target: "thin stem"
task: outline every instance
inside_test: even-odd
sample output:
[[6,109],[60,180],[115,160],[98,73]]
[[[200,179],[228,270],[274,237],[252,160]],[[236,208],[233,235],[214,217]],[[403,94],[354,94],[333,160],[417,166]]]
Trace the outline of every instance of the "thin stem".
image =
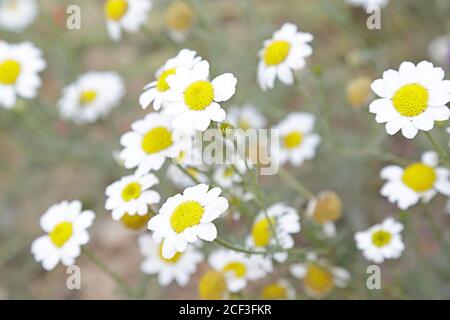
[[433,147],[439,155],[442,160],[442,161],[446,163],[446,165],[450,167],[450,157],[443,147],[441,146],[431,134],[431,133],[427,131],[425,134],[433,146]]
[[291,187],[295,190],[303,197],[307,199],[313,198],[315,194],[291,175],[283,168],[279,168],[279,176]]
[[222,239],[218,238],[217,238],[213,241],[215,242],[221,246],[231,250],[243,253],[249,254],[253,254],[264,255],[270,253],[267,251],[253,250],[238,246],[234,244],[228,242]]
[[192,181],[197,184],[201,184],[201,182],[185,168],[178,163],[177,163],[174,161],[173,163],[186,175],[191,178]]

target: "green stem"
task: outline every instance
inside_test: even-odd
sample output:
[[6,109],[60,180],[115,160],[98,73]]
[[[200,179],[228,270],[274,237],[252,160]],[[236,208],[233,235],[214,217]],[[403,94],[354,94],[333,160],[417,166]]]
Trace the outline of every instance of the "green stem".
[[178,163],[177,163],[174,161],[173,163],[186,175],[191,178],[192,181],[197,184],[201,184],[201,183],[195,176],[188,172],[188,170],[182,166]]
[[450,167],[450,157],[443,147],[441,146],[431,134],[430,132],[425,132],[425,134],[431,143],[443,162],[445,162],[448,167]]
[[249,254],[253,254],[264,255],[269,253],[268,251],[264,251],[254,250],[249,249],[235,245],[224,240],[219,238],[217,238],[213,241],[215,242],[221,246],[231,250],[243,253]]
[[313,198],[314,197],[314,193],[296,179],[283,168],[279,168],[279,176],[291,187],[295,190],[303,197],[307,199]]

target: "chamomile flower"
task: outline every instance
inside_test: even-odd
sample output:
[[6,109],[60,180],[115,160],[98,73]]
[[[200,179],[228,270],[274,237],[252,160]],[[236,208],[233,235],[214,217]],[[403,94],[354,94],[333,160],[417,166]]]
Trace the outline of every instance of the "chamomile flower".
[[256,280],[264,277],[266,273],[272,271],[272,265],[270,260],[258,255],[250,256],[245,256],[244,254],[237,252],[223,249],[219,249],[211,254],[207,262],[217,271],[224,272],[227,283],[228,289],[231,292],[237,292],[245,288],[249,280]]
[[342,202],[339,196],[335,192],[331,191],[323,191],[316,196],[309,200],[308,205],[306,211],[306,216],[313,220],[318,225],[322,226],[323,233],[325,237],[331,237],[335,236],[336,232],[335,222],[341,218],[342,214]]
[[[213,176],[213,180],[220,186],[224,188],[230,188],[242,182],[242,178],[247,172],[247,168],[244,158],[236,156],[232,159],[232,163],[224,165],[218,166],[215,170]],[[250,166],[250,162],[246,164]]]
[[328,295],[335,288],[342,288],[346,286],[350,278],[350,273],[345,269],[331,265],[327,261],[319,259],[315,254],[309,254],[307,257],[307,262],[305,263],[292,264],[290,267],[290,272],[295,278],[302,279],[304,291],[312,298],[322,298]]
[[65,201],[51,206],[43,215],[40,219],[40,225],[47,234],[34,240],[31,247],[31,251],[36,261],[41,262],[44,269],[48,271],[53,269],[61,261],[63,265],[69,266],[74,264],[76,258],[81,254],[80,246],[88,243],[89,239],[87,228],[91,226],[95,216],[94,212],[87,210],[82,211],[82,203],[76,200],[71,202]]
[[208,190],[209,186],[205,184],[199,184],[193,187],[186,188],[182,194],[178,194],[167,199],[159,211],[159,213],[150,220],[148,226],[150,230],[154,231],[153,236],[156,242],[163,241],[162,252],[163,257],[169,259],[173,257],[177,252],[185,252],[188,243],[195,243],[198,238],[207,241],[213,241],[217,236],[217,230],[215,226],[212,222],[225,212],[228,207],[228,200],[218,195],[223,191],[219,188],[215,188]]
[[156,80],[147,84],[144,88],[144,92],[140,96],[139,101],[141,106],[145,109],[152,103],[154,110],[159,110],[167,100],[167,95],[170,91],[170,86],[167,81],[167,77],[176,74],[179,67],[190,69],[197,63],[202,60],[194,50],[182,49],[176,56],[166,61],[166,62],[155,74]]
[[148,13],[152,7],[152,0],[105,0],[104,9],[107,30],[112,40],[119,41],[122,36],[122,29],[128,32],[133,33],[138,32],[140,27],[145,23]]
[[278,130],[280,137],[280,147],[278,153],[277,153],[280,164],[288,162],[295,166],[299,166],[306,160],[315,158],[316,149],[321,140],[320,136],[313,132],[315,122],[315,118],[313,114],[302,112],[297,112],[290,114],[273,128]]
[[205,131],[209,126],[211,121],[221,122],[226,119],[226,114],[219,103],[229,100],[234,94],[237,80],[232,73],[226,73],[218,76],[211,81],[209,79],[209,63],[203,60],[191,68],[179,68],[175,74],[168,76],[166,80],[170,87],[169,102],[166,108],[167,112],[174,115],[173,126],[187,133],[192,133],[196,130],[201,131]]
[[108,186],[106,189],[107,200],[105,206],[106,210],[112,210],[112,217],[115,221],[121,219],[125,214],[145,216],[149,211],[149,206],[158,203],[160,200],[159,192],[149,189],[159,183],[158,178],[152,174],[140,175],[131,175],[124,177]]
[[416,65],[410,62],[403,62],[400,66],[399,71],[392,70],[388,70],[383,73],[383,78],[375,80],[372,84],[372,89],[380,98],[373,101],[369,107],[370,112],[376,114],[375,120],[379,123],[386,123],[386,130],[389,135],[393,135],[401,130],[404,137],[411,139],[415,137],[419,130],[428,131],[434,127],[434,122],[448,120],[450,117],[450,110],[446,105],[450,100],[450,81],[444,80],[444,70],[440,68],[435,68],[431,62],[423,61]]
[[184,252],[175,254],[172,258],[167,259],[162,256],[162,243],[155,243],[155,242],[150,234],[143,234],[138,239],[139,248],[141,253],[145,258],[141,265],[142,272],[149,274],[158,274],[158,281],[161,286],[166,286],[175,281],[180,286],[186,286],[189,281],[191,275],[196,272],[198,264],[204,260],[203,254],[193,246],[188,246]]
[[389,0],[347,0],[348,3],[354,6],[357,6],[365,8],[365,9],[370,7],[373,6],[377,6],[382,7],[388,4]]
[[258,81],[262,90],[273,89],[276,77],[284,84],[291,85],[294,81],[293,71],[304,68],[305,64],[305,58],[311,55],[313,51],[311,47],[308,43],[313,40],[313,36],[308,33],[299,32],[296,25],[289,23],[285,23],[281,28],[274,33],[272,39],[264,41],[264,47],[259,53],[260,61],[258,65]]
[[198,290],[199,298],[205,300],[220,300],[225,299],[229,297],[229,293],[227,289],[227,284],[225,276],[223,272],[219,272],[214,270],[209,270],[203,274],[199,280],[198,285]]
[[365,258],[370,261],[377,263],[383,263],[385,259],[395,259],[400,257],[405,247],[402,238],[401,233],[403,229],[403,225],[392,218],[387,218],[381,223],[373,226],[365,231],[357,232],[355,235],[356,244],[358,249],[362,251]]
[[[264,211],[261,211],[255,218],[248,241],[249,245],[258,248],[262,248],[279,245],[282,249],[290,249],[294,247],[294,241],[292,234],[299,233],[301,228],[300,221],[300,217],[295,209],[282,203],[275,203]],[[274,259],[279,262],[284,262],[287,258],[288,254],[284,252],[274,253]],[[275,230],[277,237],[273,234],[273,230]]]
[[193,8],[185,1],[179,0],[172,3],[166,10],[164,15],[167,28],[169,29],[169,35],[173,40],[177,42],[181,42],[185,40],[189,31],[192,27],[195,21],[195,13]]
[[6,108],[12,108],[16,103],[17,97],[28,99],[32,99],[36,97],[38,89],[42,82],[38,74],[46,68],[46,63],[42,56],[41,50],[35,47],[32,43],[28,42],[17,44],[10,44],[0,40],[0,106],[2,105]]
[[79,77],[77,81],[69,85],[63,89],[62,97],[59,102],[60,111],[62,118],[71,120],[78,124],[95,123],[98,119],[106,117],[110,113],[112,109],[118,105],[125,92],[124,83],[120,76],[113,72],[99,72],[91,71]]
[[156,113],[150,113],[144,119],[136,121],[131,125],[132,131],[125,133],[120,140],[121,145],[124,147],[120,153],[120,159],[124,161],[124,166],[128,169],[137,168],[136,174],[145,174],[152,170],[159,170],[162,166],[166,158],[174,158],[178,156],[180,152],[186,147],[187,138],[180,136],[174,132],[172,125],[172,118],[168,116]]
[[296,294],[295,290],[289,281],[285,279],[279,279],[274,282],[272,282],[264,286],[261,291],[261,298],[265,300],[290,300],[295,298]]
[[242,107],[234,106],[230,108],[227,113],[227,119],[230,124],[234,126],[234,128],[238,128],[244,130],[253,129],[257,129],[266,127],[267,121],[266,117],[252,104],[244,104]]
[[399,208],[404,210],[416,204],[420,201],[427,203],[439,192],[450,197],[450,170],[442,167],[437,167],[438,163],[438,156],[434,151],[429,151],[422,154],[421,162],[413,163],[405,168],[395,165],[388,166],[382,169],[380,173],[381,178],[387,181],[380,190],[381,195],[387,197],[389,202],[397,204]]
[[0,28],[16,32],[21,32],[34,22],[39,12],[38,7],[36,0],[4,0],[0,2]]

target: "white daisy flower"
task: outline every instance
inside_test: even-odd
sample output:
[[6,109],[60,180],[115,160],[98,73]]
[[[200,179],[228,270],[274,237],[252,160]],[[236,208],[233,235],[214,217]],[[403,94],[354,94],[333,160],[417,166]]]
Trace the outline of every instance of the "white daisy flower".
[[382,169],[380,173],[380,177],[387,181],[380,190],[380,194],[388,198],[389,202],[397,204],[400,209],[404,210],[416,204],[420,201],[427,203],[439,192],[450,197],[450,170],[442,167],[437,167],[438,163],[438,156],[434,151],[429,151],[422,154],[421,162],[413,163],[405,168],[395,165],[388,166]]
[[112,40],[119,41],[122,36],[122,29],[128,32],[133,33],[138,32],[140,27],[145,23],[148,14],[152,7],[152,0],[106,0],[104,6],[104,11],[107,30]]
[[39,12],[38,6],[36,0],[4,0],[0,2],[0,28],[16,32],[21,32],[34,22]]
[[354,6],[357,6],[365,8],[365,9],[372,6],[384,7],[385,6],[388,4],[389,0],[347,0],[348,3]]
[[41,50],[35,47],[32,43],[28,42],[17,44],[10,44],[0,40],[0,106],[2,105],[6,108],[12,108],[16,103],[17,97],[21,97],[27,99],[32,99],[36,97],[38,89],[42,82],[38,74],[46,68],[46,63],[42,56]]
[[299,166],[306,160],[315,158],[316,149],[321,140],[320,136],[313,132],[315,121],[314,115],[310,113],[298,112],[290,114],[273,128],[278,130],[280,137],[280,149],[276,154],[281,165],[288,162],[295,166]]
[[244,130],[265,128],[267,124],[267,120],[265,116],[253,105],[248,103],[243,105],[242,107],[234,106],[230,108],[227,113],[227,120],[236,130],[236,128]]
[[318,259],[316,255],[313,253],[307,255],[307,259],[306,263],[302,263],[292,264],[290,267],[290,272],[294,278],[303,279],[303,286],[305,291],[310,297],[317,298],[322,298],[329,294],[335,287],[340,288],[346,287],[350,278],[350,274],[346,269],[334,266],[323,260]]
[[444,70],[440,68],[435,68],[432,63],[425,61],[421,61],[417,66],[410,62],[403,62],[400,66],[399,71],[392,70],[388,70],[383,73],[383,78],[375,80],[372,84],[372,89],[380,98],[372,102],[369,107],[370,112],[376,114],[376,118],[377,123],[386,123],[386,130],[389,135],[393,135],[401,130],[404,137],[411,139],[415,137],[419,130],[428,131],[434,127],[434,122],[448,120],[450,117],[450,110],[446,105],[450,100],[450,81],[444,80]]
[[299,31],[296,25],[289,23],[285,23],[280,29],[274,32],[272,39],[264,41],[264,47],[259,53],[260,60],[258,66],[258,81],[262,90],[273,89],[276,77],[283,83],[289,85],[293,84],[294,80],[293,71],[304,68],[305,64],[305,58],[311,55],[313,51],[311,47],[308,43],[313,40],[313,36],[309,33],[304,33]]
[[429,44],[428,49],[428,54],[431,60],[435,63],[442,66],[450,66],[450,36],[444,35],[445,36],[440,36],[436,38]]
[[290,300],[295,299],[296,295],[295,289],[289,281],[285,279],[279,279],[274,282],[272,282],[264,286],[261,291],[261,298],[264,300]]
[[[258,248],[262,248],[279,245],[283,249],[290,249],[294,247],[294,241],[292,234],[299,233],[301,228],[300,221],[300,217],[295,209],[282,203],[277,203],[267,208],[266,212],[262,211],[255,218],[248,241],[249,245]],[[289,255],[285,252],[274,253],[274,259],[279,262],[284,262]],[[276,230],[277,238],[274,237],[271,226]]]
[[357,248],[362,251],[364,256],[366,259],[375,263],[383,263],[385,259],[395,259],[400,257],[405,247],[402,238],[401,233],[403,229],[403,225],[399,222],[397,222],[392,218],[387,218],[380,224],[375,225],[365,231],[357,232],[355,235],[355,240],[357,244]]
[[225,273],[228,290],[231,292],[238,292],[246,287],[249,280],[257,280],[263,278],[267,273],[272,271],[272,264],[269,259],[266,259],[259,255],[247,256],[241,253],[229,250],[219,249],[211,254],[207,262],[217,271]]
[[191,275],[196,272],[198,264],[200,264],[204,259],[203,254],[193,246],[189,245],[183,253],[177,252],[172,258],[167,259],[162,256],[162,243],[157,244],[155,242],[150,234],[143,234],[138,238],[138,242],[141,254],[146,258],[141,264],[141,271],[147,274],[158,274],[158,281],[161,286],[167,286],[174,281],[180,286],[186,286],[189,281]]
[[184,1],[175,1],[168,6],[164,13],[166,28],[167,26],[170,38],[174,41],[178,43],[183,42],[187,38],[188,34],[196,20],[196,15],[194,9],[188,2]]
[[194,50],[182,49],[176,56],[166,61],[166,62],[155,74],[156,80],[148,84],[144,87],[144,91],[140,96],[139,101],[142,108],[146,108],[153,103],[154,110],[159,110],[167,100],[167,95],[170,91],[170,84],[166,81],[168,76],[176,74],[178,68],[182,67],[190,69],[197,63],[202,60]]
[[95,215],[91,210],[86,210],[82,211],[82,203],[76,200],[71,202],[65,201],[50,207],[43,215],[40,219],[40,225],[47,234],[34,240],[31,247],[31,251],[36,261],[41,262],[44,269],[51,270],[61,261],[63,265],[67,266],[75,264],[75,260],[81,253],[80,246],[88,243],[89,239],[89,235],[86,229],[92,225]]
[[181,137],[175,133],[171,125],[172,121],[171,117],[156,113],[150,113],[144,119],[136,121],[131,125],[132,131],[126,133],[121,137],[120,142],[124,148],[120,153],[120,157],[124,162],[124,166],[128,169],[137,168],[136,173],[140,175],[147,173],[152,170],[159,170],[162,166],[166,158],[174,158],[178,156],[180,152],[185,149],[189,138]]
[[193,187],[186,188],[182,194],[178,194],[167,199],[159,211],[159,213],[150,220],[148,226],[150,230],[154,231],[153,236],[156,242],[163,241],[162,253],[164,258],[170,259],[178,252],[185,252],[188,243],[193,243],[197,241],[197,237],[206,241],[213,241],[217,236],[217,230],[215,226],[212,222],[227,210],[228,206],[228,200],[219,196],[222,191],[220,188],[214,188],[208,191],[209,186],[205,184],[200,184]]
[[152,174],[147,174],[142,176],[136,175],[131,175],[124,177],[108,186],[106,189],[107,200],[105,206],[106,210],[112,210],[112,216],[115,221],[121,219],[124,214],[132,215],[136,214],[142,216],[146,215],[149,211],[148,206],[160,202],[160,196],[158,192],[149,189],[159,183],[158,178]]
[[201,131],[205,131],[212,121],[222,122],[226,117],[226,113],[221,107],[219,103],[229,100],[234,94],[237,80],[232,73],[226,73],[218,76],[211,81],[209,79],[209,63],[203,60],[191,68],[179,68],[175,74],[168,76],[166,80],[170,87],[170,92],[168,95],[169,102],[166,108],[167,112],[174,115],[173,126],[187,133],[191,133],[196,130]]
[[77,81],[64,88],[62,96],[58,104],[60,109],[61,117],[65,119],[71,120],[78,124],[83,124],[96,122],[100,118],[104,118],[110,113],[113,108],[117,106],[125,93],[124,83],[121,77],[114,72],[97,72],[93,71],[85,74],[78,78]]

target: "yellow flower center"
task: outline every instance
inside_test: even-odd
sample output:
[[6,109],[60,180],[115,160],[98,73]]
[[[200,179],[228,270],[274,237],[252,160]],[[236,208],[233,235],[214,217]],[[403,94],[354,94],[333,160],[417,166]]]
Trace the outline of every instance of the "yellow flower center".
[[159,247],[159,255],[160,259],[167,263],[173,264],[177,263],[180,258],[182,257],[183,253],[181,252],[176,252],[174,256],[172,258],[168,259],[163,257],[162,250],[162,242]]
[[138,214],[130,215],[126,213],[122,216],[121,220],[124,225],[128,228],[134,230],[138,230],[145,226],[151,217],[151,213],[147,213],[147,214],[142,216]]
[[178,205],[173,212],[170,218],[170,222],[173,230],[177,233],[181,233],[186,229],[194,226],[199,224],[204,212],[204,209],[199,202],[192,200],[186,201]]
[[0,64],[0,83],[4,85],[10,85],[15,84],[19,75],[21,70],[21,66],[20,65],[17,61],[13,60],[6,60],[1,63]]
[[69,222],[65,221],[58,224],[57,224],[49,234],[51,242],[56,246],[60,248],[61,247],[70,239],[73,233],[73,226],[71,222]]
[[287,57],[289,53],[290,49],[291,46],[289,42],[284,40],[276,40],[266,47],[264,54],[264,61],[267,66],[277,65],[284,61]]
[[79,98],[79,102],[83,105],[93,102],[97,96],[97,92],[93,90],[86,90],[82,92]]
[[209,81],[200,80],[192,83],[186,89],[184,95],[184,100],[186,105],[192,110],[199,111],[203,110],[207,107],[213,102],[214,96],[214,89],[212,85]]
[[164,127],[155,127],[147,132],[144,136],[141,144],[142,148],[147,154],[151,154],[156,153],[168,148],[173,144],[172,135],[171,131]]
[[239,125],[238,125],[240,129],[247,130],[252,128],[250,121],[249,121],[245,119],[241,119],[239,122]]
[[263,288],[261,295],[262,299],[266,300],[287,299],[287,289],[283,286],[277,283],[273,283],[268,285]]
[[247,269],[245,265],[241,262],[231,262],[224,266],[223,271],[226,272],[233,272],[234,274],[237,278],[241,278],[245,276]]
[[232,166],[228,166],[230,167],[225,168],[223,175],[224,177],[229,178],[233,176],[234,176],[235,172],[233,167]]
[[116,21],[121,19],[126,13],[128,9],[128,1],[126,0],[108,0],[105,4],[104,11],[105,9],[105,14],[108,19]]
[[122,191],[122,196],[123,200],[127,202],[138,198],[141,194],[141,185],[137,182],[132,182],[125,186],[125,187]]
[[162,72],[157,81],[157,85],[156,87],[158,91],[163,92],[167,91],[170,87],[166,80],[167,80],[167,77],[176,73],[176,69],[174,68],[170,69],[169,69]]
[[275,219],[273,218],[269,219],[265,218],[263,218],[253,225],[251,233],[252,238],[255,245],[256,246],[260,247],[264,247],[269,245],[272,234],[271,228],[270,227],[270,223],[275,224]]
[[168,7],[165,13],[165,20],[167,25],[173,30],[181,32],[187,30],[192,26],[194,19],[194,12],[190,5],[183,1],[177,1]]
[[189,174],[190,175],[194,177],[198,177],[199,173],[198,170],[197,170],[194,168],[189,167],[189,168],[186,169],[186,170]]
[[384,246],[389,244],[392,238],[392,234],[390,232],[382,230],[378,230],[372,234],[372,241],[373,245],[379,248],[384,247]]
[[402,116],[409,117],[413,117],[419,115],[425,111],[428,106],[429,94],[427,89],[420,84],[414,83],[402,86],[394,95],[392,99],[393,104],[395,108]]
[[295,148],[301,144],[303,140],[303,135],[301,132],[297,131],[292,131],[283,137],[283,142],[285,147],[289,149]]
[[411,189],[417,192],[424,192],[430,190],[433,186],[436,180],[437,176],[435,170],[431,167],[421,163],[415,163],[405,168],[402,178],[402,181]]
[[339,196],[335,192],[329,191],[325,191],[320,193],[318,197],[316,198],[316,202],[314,210],[312,214],[312,217],[315,222],[319,224],[324,224],[324,223],[337,221],[342,215],[342,202]]
[[215,271],[208,271],[200,278],[199,283],[199,298],[207,300],[218,300],[223,299],[227,289],[227,286],[225,278],[223,274],[219,272]]
[[312,264],[308,266],[307,274],[303,280],[305,287],[312,291],[316,294],[323,296],[327,294],[332,290],[334,286],[334,282],[332,274],[324,268],[317,265]]

